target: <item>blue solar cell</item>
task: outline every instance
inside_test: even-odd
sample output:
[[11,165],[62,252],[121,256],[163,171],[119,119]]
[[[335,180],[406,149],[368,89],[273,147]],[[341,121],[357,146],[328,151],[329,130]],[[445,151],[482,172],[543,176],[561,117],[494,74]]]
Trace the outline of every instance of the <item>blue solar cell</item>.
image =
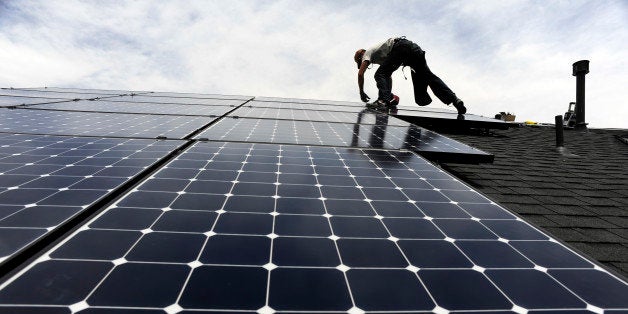
[[425,288],[416,279],[416,275],[404,270],[394,270],[386,269],[372,270],[361,269],[347,271],[347,277],[352,289],[353,295],[357,303],[361,304],[363,309],[367,311],[430,311],[436,307]]
[[183,104],[155,103],[131,102],[121,101],[107,98],[106,100],[86,101],[86,100],[71,102],[62,102],[50,104],[43,104],[27,107],[33,110],[58,110],[82,112],[119,113],[130,113],[159,115],[176,115],[180,116],[184,115],[197,116],[220,116],[234,109],[228,105],[200,106],[194,106]]
[[34,97],[20,96],[2,95],[3,89],[0,93],[0,107],[9,107],[25,105],[52,103],[66,102],[70,100],[63,98],[56,98]]
[[107,113],[56,111],[19,109],[15,110],[0,109],[0,131],[20,133],[57,135],[119,137],[140,138],[154,138],[162,136],[169,138],[182,138],[190,134],[213,120],[213,118],[207,117],[174,116],[156,115],[116,114]]
[[375,113],[364,108],[360,111],[352,112],[343,112],[335,110],[328,110],[322,107],[314,106],[306,109],[278,108],[240,107],[229,115],[235,117],[258,118],[280,120],[290,120],[313,121],[327,122],[350,123],[354,123],[358,120],[360,124],[378,124],[385,120],[388,125],[399,126],[409,126],[407,122],[381,114]]
[[[626,284],[562,246],[412,152],[329,147],[242,143],[197,142],[85,225],[0,287],[0,310],[11,310],[16,306],[36,304],[86,310],[128,310],[159,309],[169,312],[223,311],[294,312],[344,312],[379,311],[395,313],[418,311],[482,311],[499,312],[545,310],[623,309],[628,306],[622,298]],[[63,289],[70,293],[57,300],[45,296]],[[69,276],[50,281],[51,271]],[[21,296],[32,289],[45,295]],[[56,187],[61,181],[45,182]],[[25,178],[15,177],[13,182],[21,182]]]
[[[240,267],[206,266],[202,266],[194,270],[187,285],[187,289],[183,291],[180,302],[181,305],[191,309],[218,308],[223,309],[256,310],[263,307],[266,300],[267,272],[262,268]],[[210,286],[207,282],[211,282]]]
[[44,89],[1,89],[0,94],[13,96],[34,97],[50,98],[53,99],[58,98],[66,100],[81,99],[105,98],[118,95],[120,94],[116,92],[109,93],[93,92],[77,90],[57,90],[59,91]]
[[427,270],[419,272],[419,277],[421,278],[439,306],[449,310],[469,311],[470,310],[508,310],[512,309],[513,305],[483,274],[472,270]]
[[352,304],[345,278],[342,272],[335,269],[295,268],[280,268],[275,270],[271,273],[270,280],[272,284],[270,288],[268,306],[279,311],[348,311],[352,306]]
[[[126,263],[114,268],[87,300],[88,304],[96,306],[119,307],[123,306],[132,307],[166,307],[176,302],[182,285],[185,283],[190,268],[186,265],[166,264]],[[124,290],[126,293],[119,293]]]
[[[0,191],[0,214],[0,231],[3,235],[0,247],[0,261],[10,260],[17,254],[57,229],[123,184],[180,146],[183,142],[128,139],[108,139],[8,134],[0,139],[0,181],[4,187]],[[115,152],[115,157],[103,157],[105,152]],[[132,166],[125,161],[133,161]]]
[[235,235],[216,235],[207,239],[207,242],[198,261],[208,264],[233,265],[263,265],[268,263],[270,251],[271,239],[265,236]]
[[486,273],[489,278],[502,288],[504,293],[516,304],[527,309],[567,308],[583,308],[587,305],[575,295],[561,285],[546,274],[533,269],[528,269],[506,270],[502,269],[500,270],[488,270]]
[[253,119],[245,118],[235,119],[229,118],[220,121],[205,131],[199,134],[196,138],[206,138],[212,140],[221,140],[253,142],[335,146],[342,147],[356,147],[412,150],[438,158],[445,158],[449,156],[461,162],[472,162],[478,158],[485,161],[492,159],[491,155],[433,132],[412,125],[407,126],[388,125],[387,121],[377,121],[373,124],[365,124],[357,121],[353,124],[310,121],[300,121]]

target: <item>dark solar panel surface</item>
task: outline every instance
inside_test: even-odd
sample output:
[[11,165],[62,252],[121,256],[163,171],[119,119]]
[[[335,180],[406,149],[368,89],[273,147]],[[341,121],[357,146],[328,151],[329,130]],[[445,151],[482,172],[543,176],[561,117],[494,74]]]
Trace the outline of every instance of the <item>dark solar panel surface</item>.
[[277,143],[292,144],[374,148],[395,149],[407,149],[419,151],[454,153],[462,153],[472,155],[488,155],[486,153],[428,130],[412,125],[398,126],[388,125],[387,121],[390,117],[380,114],[374,124],[365,124],[357,123],[353,124],[339,123],[277,120],[238,118],[227,118],[220,121],[196,137],[210,140]]
[[16,252],[43,236],[80,212],[108,193],[181,145],[183,141],[158,141],[152,140],[89,138],[0,134],[0,235],[0,262],[10,257]]
[[67,91],[68,92],[47,91],[33,90],[11,89],[0,89],[0,94],[6,95],[17,96],[34,97],[57,98],[61,98],[69,100],[76,99],[81,99],[104,98],[111,97],[116,95],[107,94],[89,93],[79,93]]
[[341,101],[325,100],[306,99],[292,98],[267,97],[257,97],[256,95],[255,99],[256,101],[265,102],[279,102],[290,103],[313,104],[333,105],[342,106],[364,107],[364,103],[360,102]]
[[[462,160],[487,154],[433,132],[386,116],[363,112],[363,103],[277,98],[255,98],[244,96],[135,92],[138,96],[118,96],[133,92],[52,88],[29,90],[43,98],[54,94],[112,96],[105,101],[83,101],[25,107],[49,110],[0,109],[0,269],[5,269],[36,242],[50,245],[25,261],[0,281],[0,312],[13,313],[366,313],[456,312],[464,313],[628,312],[628,284],[536,229],[416,154],[443,153]],[[216,109],[230,111],[243,104],[228,117],[198,117],[182,115],[204,113]],[[182,138],[195,135],[212,141],[139,139],[163,136]],[[98,215],[83,222],[71,218],[88,211]],[[65,235],[55,236],[55,229],[75,227]],[[113,203],[94,203],[106,197]],[[73,135],[65,136],[36,135],[32,133]],[[180,144],[188,148],[179,153]]]
[[[456,110],[437,108],[413,106],[399,106],[397,111],[393,115],[398,118],[411,123],[415,123],[430,128],[434,127],[441,128],[458,128],[462,127],[491,129],[495,128],[500,129],[506,129],[514,125],[513,123],[508,123],[504,121],[500,120],[467,113],[463,116],[458,115]],[[472,110],[472,107],[468,106],[467,110]]]
[[148,93],[146,92],[137,91],[119,90],[114,90],[92,89],[71,88],[51,87],[37,87],[35,88],[2,88],[2,90],[17,90],[37,92],[46,93],[68,93],[85,94],[108,95],[118,95],[136,93]]
[[187,93],[162,92],[161,92],[150,92],[142,94],[146,96],[157,97],[182,98],[188,98],[211,99],[223,99],[242,100],[246,101],[254,97],[253,96],[239,95],[233,95],[211,94]]
[[120,102],[113,101],[107,100],[102,100],[90,101],[84,100],[72,102],[49,104],[28,107],[31,109],[36,109],[82,111],[109,113],[131,113],[152,114],[175,115],[217,116],[220,116],[235,108],[228,106],[195,106],[167,103]]
[[[456,111],[452,110],[441,109],[429,110],[425,110],[413,108],[409,108],[399,107],[398,111],[393,115],[398,116],[411,116],[428,118],[448,120],[457,120],[458,115]],[[468,121],[472,120],[476,121],[498,123],[505,123],[504,121],[471,114],[465,114],[465,120]]]
[[360,112],[365,109],[365,105],[359,106],[354,106],[334,105],[322,104],[300,103],[273,102],[267,101],[259,101],[255,100],[247,103],[243,108],[247,107],[264,108],[291,109],[315,110],[317,111],[340,112]]
[[9,107],[25,105],[36,104],[48,103],[63,102],[69,101],[68,99],[62,98],[56,98],[34,97],[19,96],[5,95],[0,95],[0,107]]
[[214,118],[204,117],[122,114],[57,111],[18,109],[0,109],[0,132],[7,132],[56,135],[76,135],[130,137],[140,137],[155,138],[159,136],[164,136],[168,138],[182,138],[210,122]]
[[[271,108],[243,107],[236,110],[229,116],[235,116],[251,118],[258,118],[280,120],[297,120],[327,122],[352,123],[369,124],[376,124],[378,120],[382,119],[384,115],[375,113],[364,109],[358,112],[338,112],[326,111],[315,107],[310,109],[305,110],[288,108]],[[387,118],[388,125],[403,126],[407,126],[410,124],[399,119]]]
[[[390,313],[468,311],[498,311],[524,313],[531,311],[626,309],[628,286],[524,222],[412,152],[302,146],[215,142],[197,143],[7,283],[0,290],[0,306],[9,311],[23,306],[37,306],[41,309],[92,310],[160,310],[170,313],[202,311],[301,312],[359,313],[377,311]],[[28,293],[47,284],[46,291],[65,291],[63,295]],[[50,279],[52,275],[61,273],[66,277]]]
[[205,98],[181,97],[153,96],[151,93],[150,96],[142,94],[143,95],[127,96],[122,96],[109,98],[105,99],[108,101],[130,103],[144,103],[167,104],[195,105],[216,106],[236,106],[240,105],[250,98],[246,99],[237,99]]

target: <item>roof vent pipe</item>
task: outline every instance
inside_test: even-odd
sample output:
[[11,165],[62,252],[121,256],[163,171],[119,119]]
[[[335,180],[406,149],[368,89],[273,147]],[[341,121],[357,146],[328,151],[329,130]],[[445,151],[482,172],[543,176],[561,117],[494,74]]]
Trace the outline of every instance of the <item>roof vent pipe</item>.
[[558,115],[556,116],[555,117],[555,121],[556,141],[556,148],[560,148],[564,147],[564,140],[563,123],[563,119],[562,115]]
[[589,71],[589,60],[581,60],[573,63],[573,76],[576,76],[576,103],[575,110],[576,120],[575,129],[586,129],[587,125],[585,122],[585,76]]

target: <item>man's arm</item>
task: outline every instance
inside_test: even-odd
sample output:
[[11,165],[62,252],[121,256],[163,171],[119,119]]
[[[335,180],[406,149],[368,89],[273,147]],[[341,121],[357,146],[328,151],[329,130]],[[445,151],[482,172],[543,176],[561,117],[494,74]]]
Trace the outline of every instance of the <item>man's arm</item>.
[[361,100],[367,103],[370,98],[364,92],[363,86],[364,84],[364,73],[368,67],[371,61],[365,60],[361,63],[361,65],[358,72],[358,83],[360,94]]

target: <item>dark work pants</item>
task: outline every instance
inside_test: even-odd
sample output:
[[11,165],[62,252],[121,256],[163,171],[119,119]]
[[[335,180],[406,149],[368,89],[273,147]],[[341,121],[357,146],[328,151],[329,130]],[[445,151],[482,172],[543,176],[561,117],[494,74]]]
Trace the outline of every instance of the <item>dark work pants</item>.
[[423,106],[428,105],[432,100],[427,91],[428,85],[435,96],[439,98],[443,103],[448,104],[452,103],[456,98],[455,93],[437,76],[430,70],[426,62],[425,53],[418,45],[406,39],[400,38],[394,45],[387,59],[383,62],[375,73],[375,79],[379,93],[378,98],[382,100],[388,101],[392,99],[392,83],[391,74],[402,65],[409,66],[414,70],[411,74],[413,83],[415,101],[418,105]]

